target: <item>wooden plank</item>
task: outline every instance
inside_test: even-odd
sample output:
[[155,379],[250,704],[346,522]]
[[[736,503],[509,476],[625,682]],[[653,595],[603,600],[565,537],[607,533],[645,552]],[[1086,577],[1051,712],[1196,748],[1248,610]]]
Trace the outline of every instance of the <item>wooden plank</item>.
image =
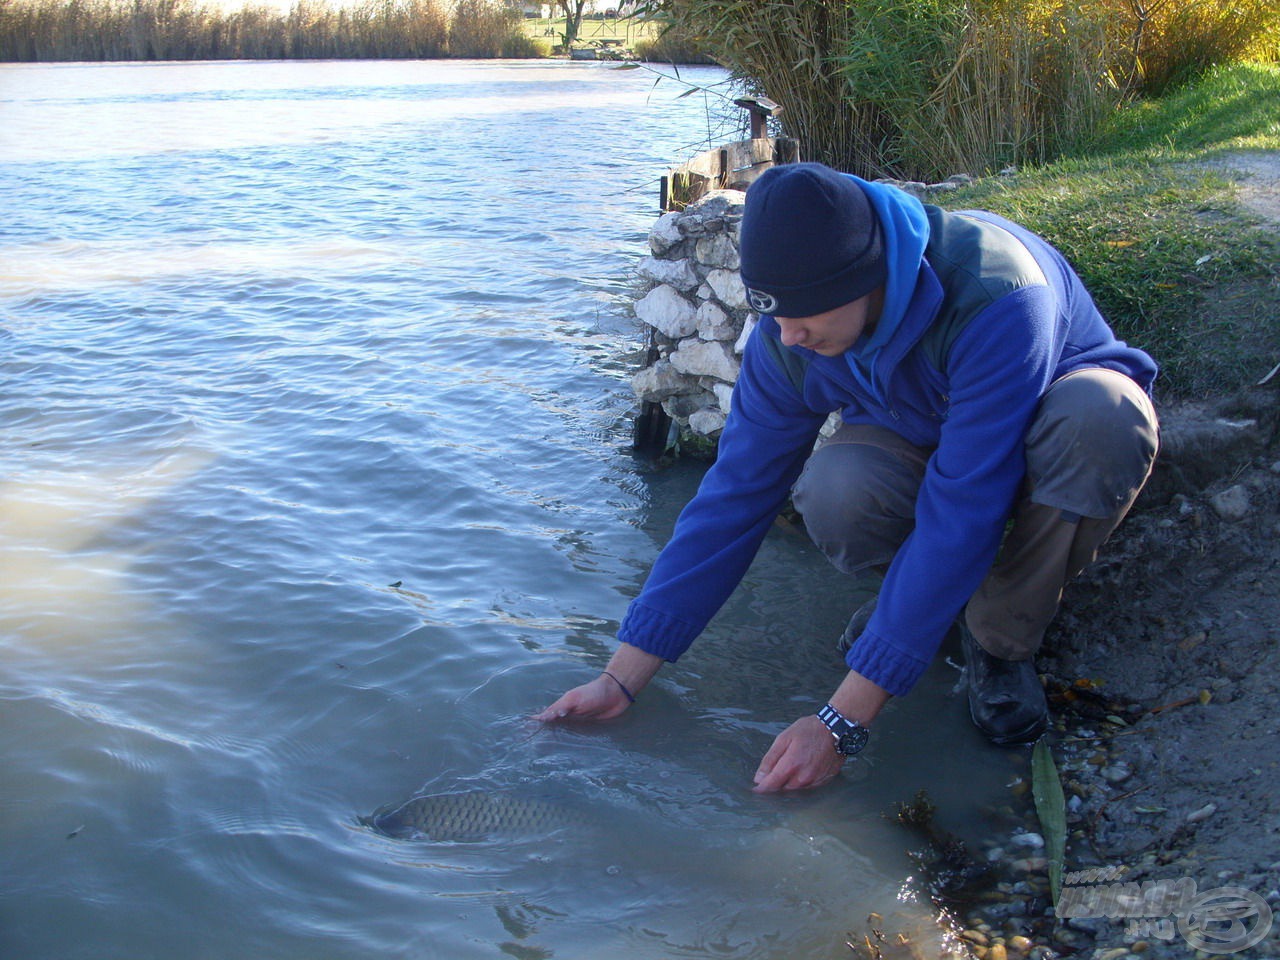
[[765,170],[778,163],[794,162],[798,160],[797,142],[788,138],[759,138],[733,142],[700,154],[670,172],[663,180],[660,193],[661,209],[665,211],[681,209],[713,190],[729,188],[744,190]]

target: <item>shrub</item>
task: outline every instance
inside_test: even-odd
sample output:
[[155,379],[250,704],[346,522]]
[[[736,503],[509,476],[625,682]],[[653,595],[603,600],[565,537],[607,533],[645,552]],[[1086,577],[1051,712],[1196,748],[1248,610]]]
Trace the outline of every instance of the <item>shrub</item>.
[[475,58],[496,58],[504,56],[504,50],[509,49],[519,38],[523,38],[522,19],[519,13],[495,0],[457,0],[449,33],[449,54],[454,57]]
[[782,129],[802,142],[802,155],[865,175],[930,178],[963,171],[979,174],[1012,163],[1040,162],[1083,143],[1123,98],[1239,56],[1277,53],[1280,7],[1272,0],[988,0],[655,0],[648,5],[734,73],[743,85],[780,103]]

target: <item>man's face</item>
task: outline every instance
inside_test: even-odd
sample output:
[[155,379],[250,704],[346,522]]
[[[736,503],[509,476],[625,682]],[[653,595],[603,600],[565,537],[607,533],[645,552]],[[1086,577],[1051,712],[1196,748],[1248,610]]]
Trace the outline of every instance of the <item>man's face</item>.
[[883,288],[879,288],[866,296],[820,314],[799,318],[774,317],[781,330],[781,340],[784,345],[805,347],[824,356],[837,356],[845,352],[867,331],[873,328],[883,302]]

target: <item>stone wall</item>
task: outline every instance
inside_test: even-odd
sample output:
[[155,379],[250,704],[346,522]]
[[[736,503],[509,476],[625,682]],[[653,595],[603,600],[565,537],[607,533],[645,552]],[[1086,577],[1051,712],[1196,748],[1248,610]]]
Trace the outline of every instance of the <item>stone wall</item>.
[[659,403],[683,431],[713,439],[723,428],[743,346],[756,317],[749,309],[738,271],[738,233],[746,194],[736,190],[719,190],[708,194],[682,211],[663,214],[649,234],[650,256],[643,258],[636,268],[643,285],[634,308],[639,319],[649,328],[657,358],[632,379],[633,390],[642,402]]

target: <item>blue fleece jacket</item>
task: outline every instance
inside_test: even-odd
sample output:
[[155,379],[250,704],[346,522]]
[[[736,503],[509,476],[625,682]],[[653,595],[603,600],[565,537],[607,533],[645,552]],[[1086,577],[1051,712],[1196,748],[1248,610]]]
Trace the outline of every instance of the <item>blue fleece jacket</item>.
[[[618,639],[671,661],[680,657],[740,582],[813,448],[819,429],[831,412],[839,409],[845,422],[880,424],[933,451],[916,503],[916,525],[890,566],[874,616],[847,655],[848,666],[896,696],[909,692],[929,663],[946,631],[993,562],[1025,470],[1023,439],[1040,398],[1053,381],[1079,368],[1100,367],[1118,370],[1148,390],[1157,370],[1148,355],[1116,339],[1067,261],[1045,241],[1008,221],[984,212],[942,213],[893,188],[862,182],[882,219],[889,267],[884,309],[875,330],[840,357],[824,357],[802,347],[784,347],[774,318],[763,315],[748,340],[717,457],[622,622]],[[993,276],[981,251],[955,256],[966,245],[930,236],[934,232],[996,235],[1015,250],[1024,269],[1018,278]],[[931,327],[951,323],[940,363]],[[979,304],[957,324],[952,306],[959,300]]]

